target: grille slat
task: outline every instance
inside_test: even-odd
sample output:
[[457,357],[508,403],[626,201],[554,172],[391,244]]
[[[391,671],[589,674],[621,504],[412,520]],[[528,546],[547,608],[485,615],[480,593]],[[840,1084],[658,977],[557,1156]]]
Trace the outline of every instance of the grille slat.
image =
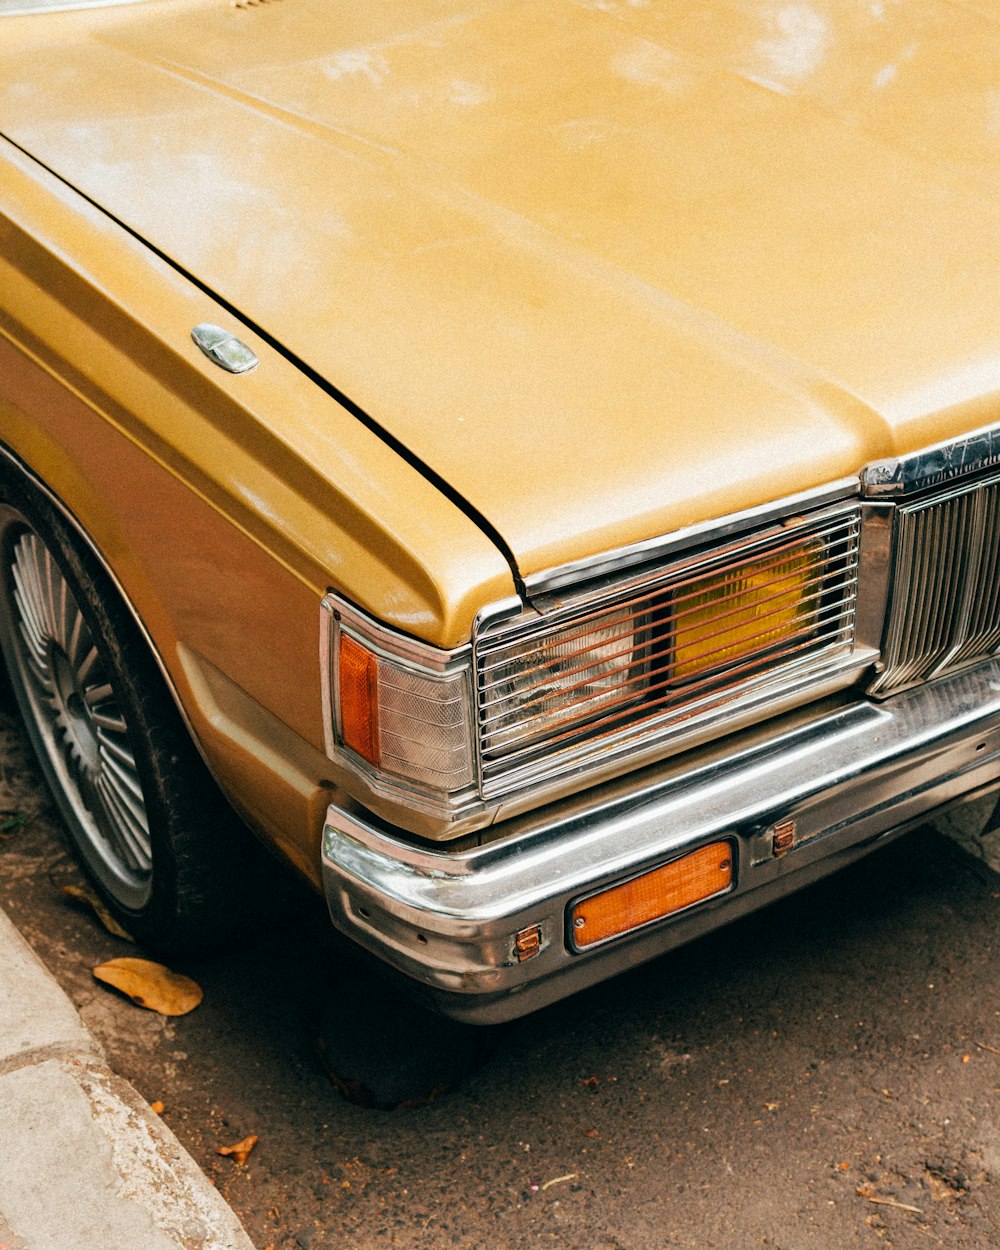
[[1000,646],[1000,474],[988,479],[948,490],[928,499],[898,507],[896,522],[896,556],[883,649],[884,670],[871,689],[882,696],[989,656]]
[[973,584],[968,622],[968,637],[959,644],[952,661],[954,665],[963,664],[971,657],[993,653],[1000,644],[1000,488],[994,485],[982,489],[982,541],[977,545],[978,567]]
[[707,713],[721,704],[781,695],[787,678],[821,673],[853,650],[860,511],[852,504],[814,521],[749,539],[720,551],[628,579],[555,608],[545,616],[503,625],[476,640],[481,776],[485,795],[501,794],[535,771],[553,771],[562,755],[570,752],[575,766],[619,741],[644,742]]

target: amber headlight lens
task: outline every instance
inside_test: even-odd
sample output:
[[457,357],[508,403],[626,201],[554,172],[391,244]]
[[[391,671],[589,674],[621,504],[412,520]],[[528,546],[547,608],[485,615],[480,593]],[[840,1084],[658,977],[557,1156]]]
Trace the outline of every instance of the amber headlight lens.
[[771,552],[748,564],[700,578],[678,589],[672,597],[673,662],[671,676],[674,680],[687,679],[760,654],[791,641],[810,638],[818,618],[824,556],[823,545],[817,542],[790,552]]

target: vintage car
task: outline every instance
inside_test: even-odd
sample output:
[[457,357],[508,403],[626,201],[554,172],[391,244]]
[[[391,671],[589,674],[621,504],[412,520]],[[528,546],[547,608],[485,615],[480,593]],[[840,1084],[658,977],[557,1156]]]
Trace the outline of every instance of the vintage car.
[[1000,40],[988,5],[830,0],[408,0],[364,5],[328,0],[0,0],[0,640],[25,721],[80,856],[121,921],[150,947],[190,946],[245,904],[236,814],[323,893],[334,924],[446,1014],[471,1023],[507,1020],[667,950],[847,863],[902,829],[997,785],[1000,756]]

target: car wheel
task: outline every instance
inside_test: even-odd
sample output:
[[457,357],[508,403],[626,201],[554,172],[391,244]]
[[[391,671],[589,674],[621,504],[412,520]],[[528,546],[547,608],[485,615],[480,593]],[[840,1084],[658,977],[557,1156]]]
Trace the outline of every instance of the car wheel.
[[200,944],[229,919],[236,902],[230,884],[236,819],[212,783],[169,696],[149,648],[110,581],[54,506],[27,482],[0,488],[0,641],[11,684],[36,753],[79,857],[113,914],[136,940],[158,949],[175,950]]

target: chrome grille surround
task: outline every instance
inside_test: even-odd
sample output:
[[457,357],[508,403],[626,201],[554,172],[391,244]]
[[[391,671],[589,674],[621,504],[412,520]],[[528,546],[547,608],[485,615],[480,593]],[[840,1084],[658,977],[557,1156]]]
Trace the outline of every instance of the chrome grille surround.
[[[670,737],[680,743],[725,717],[728,722],[818,684],[855,663],[854,650],[861,508],[853,501],[783,522],[725,545],[583,589],[536,599],[532,608],[479,630],[474,640],[481,795],[489,801],[536,786],[561,773],[582,771]],[[686,677],[672,676],[672,655],[681,637],[695,647],[696,671]],[[558,639],[571,676],[563,696],[553,684],[549,654]],[[747,623],[761,602],[766,606],[754,648],[745,649]],[[806,605],[789,624],[781,616],[798,597]],[[730,658],[733,636],[744,639],[738,659]],[[795,561],[805,566],[805,579],[796,587]],[[599,629],[601,641],[587,643]]]
[[1000,473],[995,471],[972,481],[955,482],[919,499],[899,503],[895,509],[894,562],[882,651],[882,670],[870,690],[882,697],[989,657],[1000,648]]
[[874,461],[864,467],[860,477],[863,496],[871,499],[905,497],[931,487],[941,487],[1000,466],[1000,423],[977,429],[954,438],[896,457]]

